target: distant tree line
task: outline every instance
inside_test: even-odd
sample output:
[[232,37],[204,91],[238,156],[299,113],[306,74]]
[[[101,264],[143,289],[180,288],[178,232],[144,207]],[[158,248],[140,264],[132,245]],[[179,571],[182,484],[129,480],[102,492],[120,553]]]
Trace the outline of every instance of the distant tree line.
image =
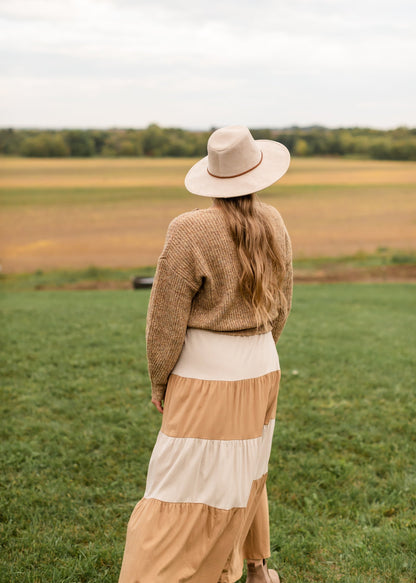
[[[201,157],[206,155],[206,144],[209,136],[215,128],[208,131],[193,131],[176,128],[163,128],[154,123],[143,129],[113,129],[103,130],[93,129],[83,130],[73,129],[51,130],[18,129],[8,128],[0,129],[0,155],[35,157],[118,157],[122,156],[139,157]],[[392,130],[379,130],[367,128],[346,128],[330,129],[319,126],[303,127],[294,127],[283,129],[251,129],[254,139],[273,139],[285,144],[293,156],[345,156],[392,160],[416,160],[416,128],[399,127]]]

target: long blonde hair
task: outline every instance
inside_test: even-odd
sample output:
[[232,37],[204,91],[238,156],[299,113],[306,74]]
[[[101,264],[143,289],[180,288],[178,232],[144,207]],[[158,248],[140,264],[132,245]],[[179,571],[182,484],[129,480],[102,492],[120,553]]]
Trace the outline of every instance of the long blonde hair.
[[239,287],[243,298],[248,305],[253,308],[257,328],[266,323],[272,308],[276,303],[278,297],[281,305],[285,305],[286,300],[282,290],[282,286],[286,270],[283,254],[275,236],[273,227],[266,215],[260,212],[257,193],[247,195],[227,198],[215,198],[215,203],[223,212],[234,242],[241,265],[241,272],[239,280]]

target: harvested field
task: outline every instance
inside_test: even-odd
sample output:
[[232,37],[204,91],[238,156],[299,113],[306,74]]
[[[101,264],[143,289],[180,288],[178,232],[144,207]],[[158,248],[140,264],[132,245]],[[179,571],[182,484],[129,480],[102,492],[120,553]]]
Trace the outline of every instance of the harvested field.
[[[194,161],[190,159],[41,159],[1,158],[0,163],[0,201],[2,208],[0,220],[0,263],[5,274],[61,267],[76,268],[92,265],[118,267],[154,265],[162,249],[167,226],[172,217],[195,208],[205,208],[211,205],[211,199],[188,194],[183,185],[184,174]],[[371,253],[382,247],[407,251],[416,250],[416,163],[313,158],[309,159],[293,159],[289,172],[275,185],[261,193],[260,198],[279,209],[291,234],[296,258],[309,257],[350,255],[360,251]]]

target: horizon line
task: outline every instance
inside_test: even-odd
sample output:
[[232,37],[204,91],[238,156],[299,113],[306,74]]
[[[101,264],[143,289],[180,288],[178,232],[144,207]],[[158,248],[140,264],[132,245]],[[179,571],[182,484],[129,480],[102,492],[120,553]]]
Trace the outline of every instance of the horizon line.
[[[145,126],[140,127],[136,126],[118,125],[94,126],[84,126],[80,125],[60,126],[22,125],[0,125],[0,130],[32,130],[51,131],[74,130],[92,131],[97,130],[145,130],[150,126],[155,125],[163,129],[178,129],[191,132],[209,132],[219,128],[227,126],[213,124],[205,128],[192,128],[176,125],[162,125],[156,122],[151,122]],[[385,127],[365,125],[344,125],[332,126],[315,123],[304,125],[295,124],[284,126],[246,125],[252,130],[284,131],[298,129],[326,129],[330,130],[347,129],[356,129],[386,131],[396,130],[401,128],[409,130],[416,129],[416,126],[406,125],[401,124],[393,126]],[[228,125],[241,125],[239,124],[225,124]]]

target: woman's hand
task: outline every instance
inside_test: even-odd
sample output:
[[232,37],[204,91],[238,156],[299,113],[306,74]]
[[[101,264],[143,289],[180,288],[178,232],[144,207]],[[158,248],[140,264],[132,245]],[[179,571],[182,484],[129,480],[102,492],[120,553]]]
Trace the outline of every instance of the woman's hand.
[[161,400],[157,400],[153,398],[152,397],[151,401],[156,407],[157,408],[159,412],[163,414],[163,409],[162,402]]

